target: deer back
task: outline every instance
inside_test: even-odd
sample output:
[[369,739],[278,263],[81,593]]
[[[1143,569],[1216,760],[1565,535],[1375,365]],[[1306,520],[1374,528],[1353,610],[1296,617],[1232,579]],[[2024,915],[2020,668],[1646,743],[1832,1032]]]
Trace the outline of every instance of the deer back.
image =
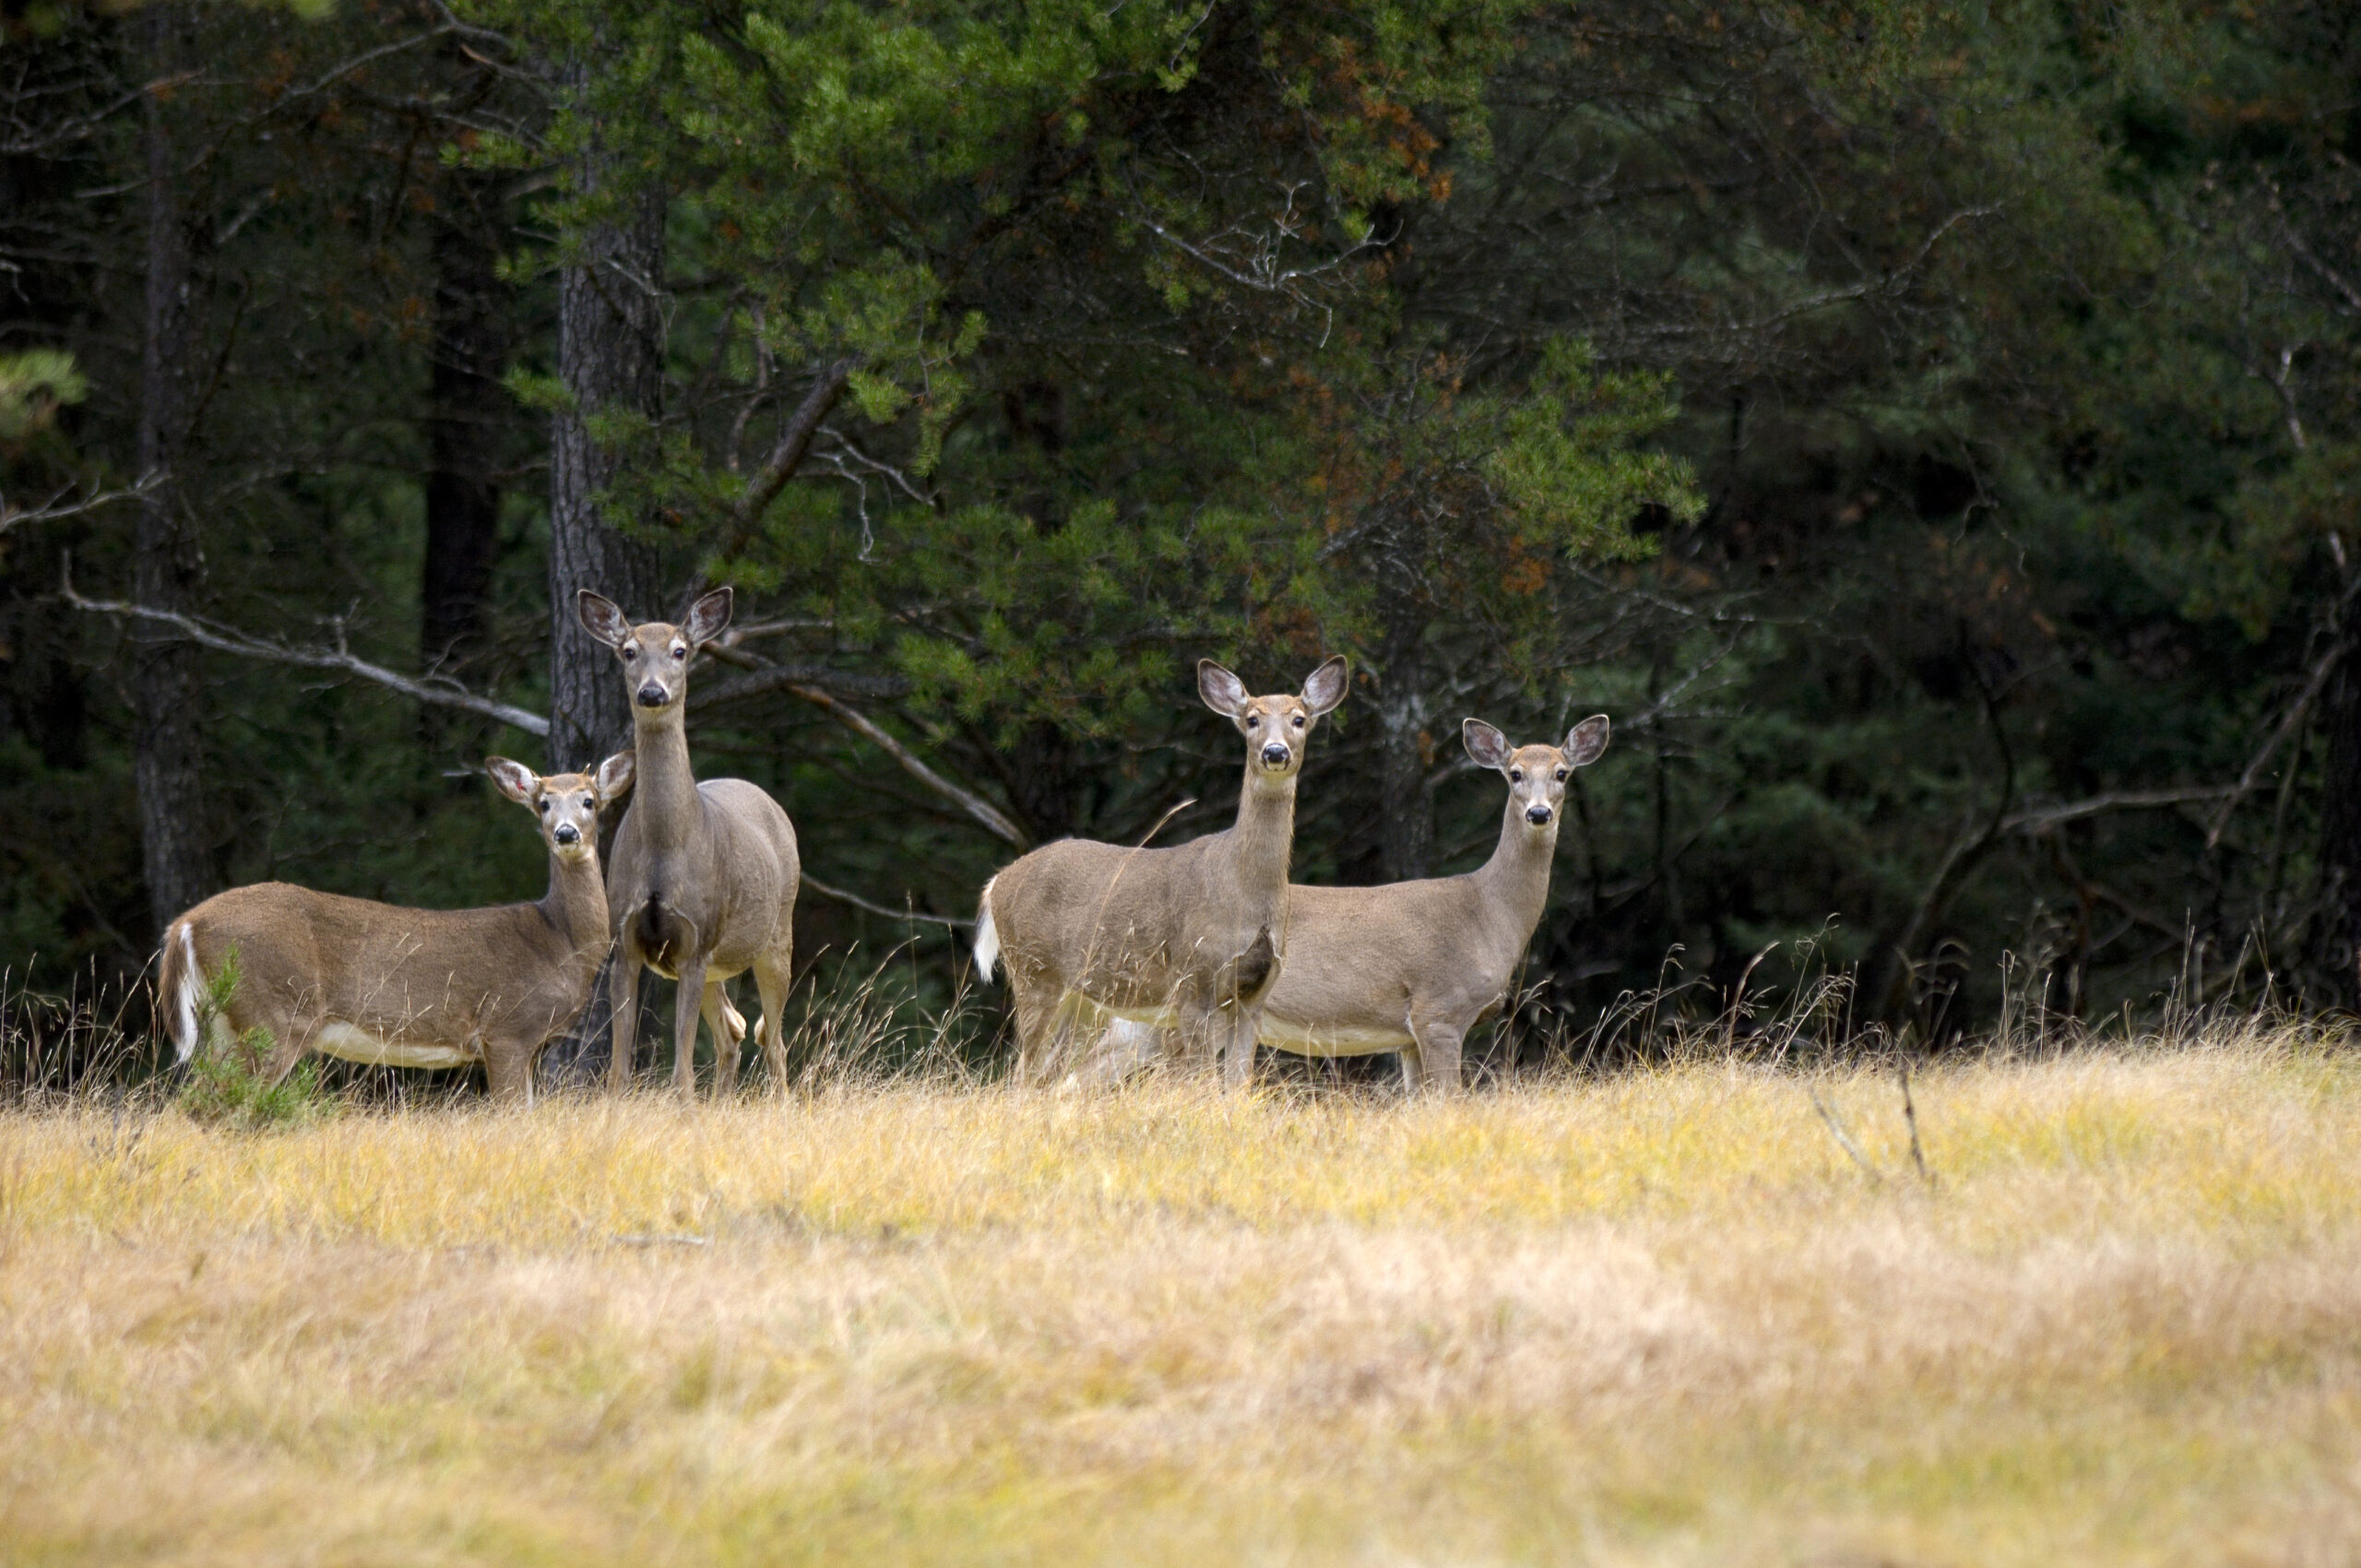
[[1029,853],[999,873],[991,886],[993,916],[1011,971],[1065,989],[1078,989],[1112,1006],[1156,1007],[1169,1004],[1183,991],[1210,984],[1217,972],[1253,943],[1260,930],[1283,924],[1285,888],[1250,887],[1238,875],[1232,833],[1225,830],[1176,847],[1132,848],[1074,838],[1058,841]]

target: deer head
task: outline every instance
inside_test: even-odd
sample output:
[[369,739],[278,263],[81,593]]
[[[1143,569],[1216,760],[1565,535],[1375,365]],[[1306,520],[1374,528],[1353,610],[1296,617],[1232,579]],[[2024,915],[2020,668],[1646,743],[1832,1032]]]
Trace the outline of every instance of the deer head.
[[619,606],[587,588],[577,592],[577,615],[590,636],[616,651],[635,711],[650,719],[678,712],[686,692],[689,668],[699,649],[718,637],[732,618],[733,589],[723,586],[697,599],[682,624],[655,622],[634,624]]
[[635,754],[627,750],[608,758],[594,774],[564,774],[543,777],[512,759],[493,755],[485,759],[485,771],[504,795],[536,812],[546,845],[561,861],[576,861],[595,853],[598,812],[629,791],[634,775]]
[[1292,778],[1301,766],[1310,732],[1319,718],[1342,704],[1347,691],[1348,666],[1342,655],[1327,659],[1307,678],[1300,695],[1252,696],[1240,677],[1210,659],[1201,660],[1198,669],[1201,697],[1211,709],[1230,718],[1248,743],[1250,771],[1273,782]]
[[1530,828],[1537,832],[1555,830],[1572,769],[1595,762],[1607,747],[1609,727],[1608,716],[1595,715],[1572,729],[1562,747],[1541,744],[1513,748],[1499,730],[1473,717],[1463,722],[1463,741],[1469,756],[1480,766],[1499,770],[1509,782],[1513,807]]

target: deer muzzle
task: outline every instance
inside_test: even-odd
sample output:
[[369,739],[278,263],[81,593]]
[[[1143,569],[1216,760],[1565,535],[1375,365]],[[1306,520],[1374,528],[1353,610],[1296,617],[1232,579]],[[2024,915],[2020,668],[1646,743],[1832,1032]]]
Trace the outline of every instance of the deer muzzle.
[[642,707],[656,708],[665,706],[670,695],[660,683],[651,682],[642,684],[637,690],[636,700]]
[[581,834],[577,827],[569,823],[561,825],[553,830],[552,837],[559,846],[571,846],[580,841]]
[[1262,749],[1261,759],[1264,766],[1273,769],[1283,768],[1289,763],[1292,754],[1288,747],[1281,742],[1274,742],[1265,744]]
[[1553,818],[1552,809],[1545,804],[1535,804],[1528,807],[1525,814],[1526,819],[1532,825],[1537,826],[1547,826]]

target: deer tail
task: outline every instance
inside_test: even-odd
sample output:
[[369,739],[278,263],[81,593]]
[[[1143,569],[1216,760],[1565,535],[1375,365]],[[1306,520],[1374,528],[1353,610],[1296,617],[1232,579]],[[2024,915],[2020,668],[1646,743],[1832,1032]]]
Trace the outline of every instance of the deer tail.
[[991,894],[995,879],[987,882],[980,897],[976,934],[973,951],[979,977],[986,980],[991,980],[1001,954],[1001,944],[991,907]]
[[205,982],[195,947],[192,922],[184,918],[168,928],[163,947],[159,984],[160,1001],[167,1011],[169,1028],[174,1043],[177,1063],[185,1064],[194,1057],[199,1044],[200,1006]]

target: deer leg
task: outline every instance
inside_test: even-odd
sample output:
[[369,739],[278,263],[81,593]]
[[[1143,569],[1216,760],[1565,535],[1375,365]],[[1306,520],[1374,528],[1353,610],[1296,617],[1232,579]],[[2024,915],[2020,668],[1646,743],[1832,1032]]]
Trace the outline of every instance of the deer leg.
[[680,963],[675,1012],[673,1088],[684,1097],[694,1099],[695,1085],[694,1053],[697,1036],[696,1028],[706,988],[707,959],[698,955]]
[[763,998],[763,1022],[755,1026],[755,1039],[763,1042],[763,1071],[770,1075],[770,1086],[775,1093],[786,1089],[786,989],[793,972],[793,947],[781,947],[776,956],[753,960],[753,991]]
[[1444,1021],[1431,1021],[1414,1031],[1419,1042],[1418,1052],[1429,1086],[1444,1097],[1458,1095],[1462,1087],[1462,1060],[1465,1026]]
[[496,1104],[529,1106],[532,1097],[532,1069],[536,1050],[509,1043],[485,1042],[484,1056],[490,1097]]
[[633,1074],[638,1011],[637,993],[641,964],[639,958],[623,944],[618,944],[611,974],[610,992],[611,1016],[609,1085],[611,1091],[619,1094],[629,1088]]
[[308,1026],[296,1026],[293,1020],[282,1019],[285,1028],[273,1032],[270,1049],[255,1066],[258,1076],[270,1087],[278,1087],[307,1052],[311,1039],[317,1028],[316,1020]]
[[1243,1091],[1252,1083],[1260,1010],[1235,1004],[1230,1008],[1216,1010],[1210,1021],[1222,1052],[1225,1087],[1233,1092]]
[[1063,1005],[1063,995],[1044,986],[1012,975],[1012,990],[1018,1045],[1016,1076],[1019,1082],[1037,1084],[1044,1082],[1056,1066],[1055,1039]]
[[753,968],[761,1006],[761,1019],[757,1029],[765,1067],[776,1089],[783,1090],[787,1083],[787,1055],[784,1040],[784,1009],[792,977],[792,935],[789,932],[775,953],[757,959]]
[[1180,1058],[1185,1069],[1218,1078],[1222,1072],[1223,1049],[1228,1042],[1222,1013],[1213,997],[1201,991],[1178,990],[1173,998],[1173,1014]]
[[1403,1087],[1406,1095],[1416,1095],[1423,1087],[1427,1076],[1418,1046],[1415,1042],[1403,1047],[1398,1053],[1402,1068]]
[[704,990],[699,1012],[715,1042],[715,1097],[721,1098],[734,1094],[739,1075],[741,1051],[744,1030],[742,1018],[730,1004],[724,980],[709,980]]

